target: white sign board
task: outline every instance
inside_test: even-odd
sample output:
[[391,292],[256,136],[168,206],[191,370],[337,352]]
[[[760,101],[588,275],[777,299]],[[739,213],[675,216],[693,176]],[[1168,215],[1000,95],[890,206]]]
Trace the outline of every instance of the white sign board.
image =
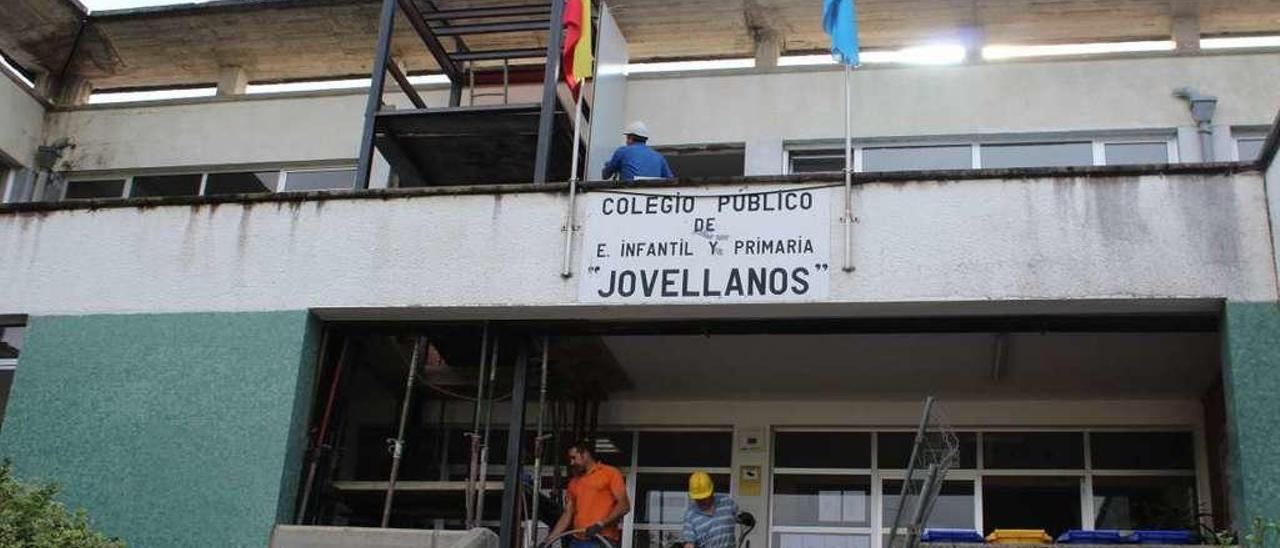
[[830,189],[745,189],[713,190],[594,191],[584,196],[583,246],[578,301],[588,303],[629,304],[811,301],[828,297],[831,234]]

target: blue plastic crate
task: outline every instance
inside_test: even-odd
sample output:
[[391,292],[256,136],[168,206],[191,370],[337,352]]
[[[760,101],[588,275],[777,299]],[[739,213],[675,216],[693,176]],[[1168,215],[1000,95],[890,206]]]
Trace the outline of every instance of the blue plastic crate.
[[1184,530],[1139,530],[1133,532],[1128,538],[1129,542],[1141,544],[1184,545],[1196,544],[1198,540],[1193,532]]
[[1124,543],[1128,540],[1117,531],[1109,530],[1092,531],[1080,530],[1069,530],[1058,537],[1056,542],[1067,544],[1119,544]]
[[921,536],[921,542],[954,543],[984,543],[984,538],[978,531],[970,529],[931,528],[924,531]]

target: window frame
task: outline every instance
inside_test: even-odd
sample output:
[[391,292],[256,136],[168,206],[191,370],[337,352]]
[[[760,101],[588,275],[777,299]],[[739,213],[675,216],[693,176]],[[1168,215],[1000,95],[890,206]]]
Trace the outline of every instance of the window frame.
[[[946,481],[968,481],[973,487],[974,528],[980,532],[985,530],[983,515],[983,478],[988,477],[1068,477],[1079,479],[1081,529],[1095,530],[1093,477],[1190,477],[1195,485],[1195,500],[1199,507],[1209,507],[1210,499],[1202,425],[1155,425],[1150,426],[1091,427],[1062,427],[1052,426],[1030,427],[1007,426],[989,427],[954,427],[955,433],[972,433],[975,437],[975,466],[971,469],[955,469],[948,472]],[[904,480],[905,468],[880,468],[879,463],[879,438],[881,433],[914,433],[914,429],[903,427],[809,427],[775,426],[769,430],[768,483],[764,491],[769,517],[766,526],[766,548],[782,548],[773,543],[774,532],[866,534],[872,539],[871,548],[883,548],[891,523],[884,523],[883,512],[885,482]],[[789,474],[871,475],[871,490],[868,508],[871,513],[869,527],[819,527],[775,525],[773,479],[778,473]],[[1092,464],[1091,438],[1093,433],[1126,433],[1156,433],[1173,432],[1189,434],[1194,463],[1192,469],[1141,470],[1121,469],[1095,469]],[[1083,469],[987,469],[984,462],[985,433],[1027,433],[1040,432],[1077,432],[1082,434]],[[774,435],[780,431],[837,432],[869,432],[871,436],[871,469],[816,469],[776,468]]]
[[81,198],[67,198],[72,183],[83,182],[108,181],[123,180],[120,196],[105,197],[96,199],[118,199],[128,197],[132,189],[132,176],[122,176],[104,175],[102,176],[79,176],[67,178],[62,186],[58,201],[61,202],[85,200]]
[[288,179],[290,175],[297,173],[310,173],[323,172],[346,171],[353,171],[358,170],[358,166],[347,164],[341,164],[324,167],[309,167],[292,169],[286,168],[281,169],[281,176],[278,182],[276,193],[297,192],[333,191],[352,190],[354,187],[315,190],[288,190]]
[[[1086,133],[1072,132],[1059,133],[1009,134],[969,136],[924,136],[916,138],[882,139],[865,139],[853,141],[853,169],[855,173],[865,173],[863,154],[865,149],[969,146],[971,151],[970,169],[984,169],[981,148],[986,146],[1082,143],[1089,142],[1092,148],[1092,166],[1110,165],[1106,162],[1105,146],[1109,144],[1147,144],[1164,143],[1169,164],[1180,163],[1176,130],[1163,130]],[[843,160],[842,142],[825,140],[784,143],[784,166],[786,175],[814,172],[799,172],[795,170],[795,159],[804,157]]]

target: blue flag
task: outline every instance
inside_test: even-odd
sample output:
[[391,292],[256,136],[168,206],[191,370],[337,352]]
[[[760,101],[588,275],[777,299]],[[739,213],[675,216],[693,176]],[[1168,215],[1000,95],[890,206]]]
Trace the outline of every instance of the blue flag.
[[823,19],[823,25],[825,32],[832,38],[832,53],[838,63],[856,67],[860,64],[859,55],[859,45],[856,12],[853,0],[824,0]]

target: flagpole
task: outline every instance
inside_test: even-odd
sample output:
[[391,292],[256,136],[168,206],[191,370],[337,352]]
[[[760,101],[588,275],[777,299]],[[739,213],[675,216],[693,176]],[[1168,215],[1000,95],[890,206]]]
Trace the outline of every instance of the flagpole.
[[576,189],[579,179],[579,143],[581,136],[581,125],[583,96],[585,91],[582,87],[586,81],[580,82],[575,105],[573,145],[571,155],[571,173],[569,183],[569,196],[565,214],[564,230],[564,241],[561,276],[565,278],[572,277],[571,265],[572,259],[572,243],[574,228],[574,213],[576,197]]
[[844,241],[845,245],[843,270],[850,273],[854,270],[853,259],[852,226],[853,222],[852,209],[852,175],[853,169],[851,139],[851,77],[852,67],[846,62],[844,66],[844,92],[845,112],[844,121],[845,143],[844,194]]

